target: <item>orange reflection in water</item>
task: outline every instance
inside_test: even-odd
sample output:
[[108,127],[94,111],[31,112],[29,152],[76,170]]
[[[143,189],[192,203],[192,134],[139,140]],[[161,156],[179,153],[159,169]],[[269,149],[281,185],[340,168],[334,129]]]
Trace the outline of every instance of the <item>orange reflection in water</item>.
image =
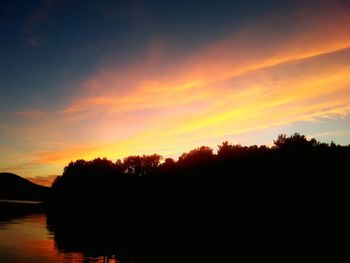
[[89,257],[80,252],[70,252],[68,253],[58,250],[55,244],[52,234],[49,233],[46,226],[46,214],[36,214],[18,218],[13,218],[5,222],[0,221],[0,262],[42,263],[61,262],[73,263],[80,262],[98,262],[119,263],[115,255],[110,256],[104,255]]

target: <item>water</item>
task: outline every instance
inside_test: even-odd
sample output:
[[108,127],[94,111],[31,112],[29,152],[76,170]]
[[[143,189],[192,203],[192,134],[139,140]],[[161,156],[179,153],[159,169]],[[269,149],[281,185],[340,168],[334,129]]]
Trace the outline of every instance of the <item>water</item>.
[[47,216],[44,212],[36,211],[38,209],[34,207],[30,207],[25,203],[21,203],[21,207],[18,206],[19,202],[15,202],[16,207],[9,205],[10,202],[0,202],[0,262],[5,263],[9,262],[14,263],[41,263],[68,262],[72,263],[79,262],[107,262],[114,263],[118,262],[116,255],[110,255],[97,254],[90,256],[85,254],[82,248],[80,252],[78,248],[68,252],[64,247],[57,248],[60,246],[55,239],[56,232],[48,229]]
[[193,244],[199,242],[187,237],[180,242],[176,241],[184,236],[182,231],[175,226],[179,224],[171,220],[167,220],[160,216],[162,211],[156,213],[157,217],[152,216],[148,213],[137,217],[124,214],[117,209],[113,212],[107,209],[83,209],[78,212],[74,209],[58,209],[35,203],[21,202],[0,202],[0,263],[52,263],[56,262],[73,263],[79,262],[84,263],[100,262],[107,263],[117,263],[180,262],[183,257],[188,255],[188,251],[193,251]]
[[[154,209],[150,206],[140,211],[132,211],[132,207],[127,209],[116,206],[100,208],[96,207],[88,209],[47,207],[43,204],[39,204],[15,202],[0,202],[0,263],[51,263],[55,262],[74,263],[78,262],[85,263],[99,262],[108,263],[139,263],[202,262],[225,262],[232,257],[234,251],[243,251],[238,244],[246,244],[247,240],[238,235],[242,224],[238,224],[237,229],[228,216],[214,215],[220,220],[215,220],[212,213],[197,213],[199,209],[192,213],[188,210],[181,213],[173,213],[174,209]],[[238,237],[239,243],[233,244],[232,237]],[[219,256],[223,259],[219,261]]]

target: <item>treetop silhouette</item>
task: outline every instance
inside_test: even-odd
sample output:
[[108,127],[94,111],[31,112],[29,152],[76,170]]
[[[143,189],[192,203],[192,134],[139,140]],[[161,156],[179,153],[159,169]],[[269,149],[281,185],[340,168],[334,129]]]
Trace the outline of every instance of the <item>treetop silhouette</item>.
[[272,187],[298,187],[309,184],[314,184],[321,180],[329,180],[331,175],[339,175],[347,168],[347,164],[350,160],[350,146],[321,143],[314,139],[309,139],[305,136],[297,133],[290,136],[280,134],[271,147],[263,145],[243,146],[239,144],[232,144],[226,141],[219,145],[216,155],[211,147],[203,146],[182,154],[177,161],[167,157],[162,163],[163,157],[157,154],[130,156],[114,162],[105,158],[97,158],[91,161],[79,160],[70,163],[65,167],[62,175],[53,182],[51,199],[58,204],[62,201],[69,203],[75,200],[79,203],[87,203],[97,200],[103,203],[107,200],[117,200],[126,203],[130,206],[138,206],[153,203],[161,196],[165,200],[189,200],[194,192],[205,201],[207,193],[220,195],[231,192],[240,184],[241,188],[234,191],[242,191],[247,187],[256,191],[266,191]]

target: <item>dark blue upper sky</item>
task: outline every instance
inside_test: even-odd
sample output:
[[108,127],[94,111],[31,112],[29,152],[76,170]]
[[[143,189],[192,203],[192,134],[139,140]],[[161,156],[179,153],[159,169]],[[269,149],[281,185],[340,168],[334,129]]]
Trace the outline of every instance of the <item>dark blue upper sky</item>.
[[283,1],[164,1],[68,1],[50,0],[28,1],[2,1],[0,12],[0,32],[1,36],[0,49],[0,70],[1,110],[13,109],[24,110],[34,103],[43,107],[47,106],[54,107],[56,103],[63,103],[60,99],[70,93],[74,93],[74,87],[80,79],[91,73],[103,63],[117,66],[131,60],[142,59],[143,52],[154,38],[167,42],[167,53],[178,53],[185,54],[211,41],[216,41],[229,32],[233,32],[243,24],[258,16],[262,16],[267,13],[278,15],[291,8]]

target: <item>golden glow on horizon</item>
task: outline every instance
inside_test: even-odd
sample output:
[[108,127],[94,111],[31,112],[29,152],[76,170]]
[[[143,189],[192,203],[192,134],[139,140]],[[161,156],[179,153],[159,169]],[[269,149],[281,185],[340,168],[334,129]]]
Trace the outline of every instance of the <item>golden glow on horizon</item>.
[[[120,158],[131,154],[160,152],[173,156],[197,146],[192,142],[200,140],[206,141],[210,138],[222,137],[228,134],[234,134],[286,124],[299,120],[311,121],[316,117],[329,114],[346,115],[350,113],[350,106],[346,105],[350,98],[347,86],[350,82],[350,67],[331,75],[323,74],[323,78],[319,77],[315,80],[313,75],[305,79],[295,79],[288,84],[284,82],[283,93],[278,83],[270,83],[268,87],[257,87],[254,78],[245,82],[245,88],[232,93],[228,90],[224,90],[220,94],[214,89],[204,89],[201,102],[209,107],[203,107],[201,111],[197,110],[193,115],[181,110],[183,101],[178,102],[181,107],[171,119],[168,114],[164,116],[159,116],[150,128],[144,130],[136,135],[117,142],[87,147],[71,147],[66,150],[49,153],[44,153],[37,156],[39,162],[48,163],[56,162],[61,163],[66,163],[73,159],[91,159],[97,156],[107,156],[111,158]],[[146,107],[163,108],[167,101],[172,99],[167,93],[157,105],[155,100]],[[180,92],[174,93],[173,99],[177,96],[191,98],[191,94],[184,89]],[[107,102],[113,113],[115,103]],[[168,151],[164,150],[164,145],[171,145]],[[196,94],[192,92],[193,98],[197,99]],[[177,105],[171,101],[170,105]],[[234,106],[235,101],[239,101]]]

